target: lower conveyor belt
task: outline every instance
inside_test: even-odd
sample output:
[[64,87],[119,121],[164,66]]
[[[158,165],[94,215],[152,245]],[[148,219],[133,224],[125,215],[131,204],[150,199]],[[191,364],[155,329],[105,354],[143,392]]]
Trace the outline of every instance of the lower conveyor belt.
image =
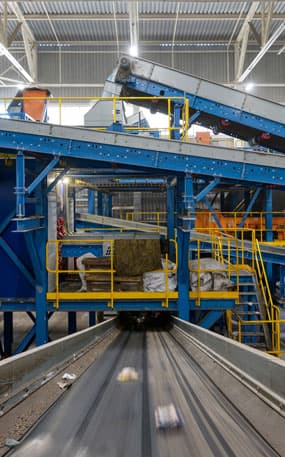
[[[278,455],[229,401],[192,357],[187,335],[174,327],[171,331],[151,332],[121,332],[104,353],[43,417],[18,447],[8,454],[14,457],[68,457],[159,457],[175,456],[180,457],[273,457]],[[157,406],[172,403],[180,410],[184,425],[178,430],[160,431],[155,428],[154,411]],[[127,366],[135,367],[139,374],[139,381],[125,382],[118,382],[117,377],[121,369]]]

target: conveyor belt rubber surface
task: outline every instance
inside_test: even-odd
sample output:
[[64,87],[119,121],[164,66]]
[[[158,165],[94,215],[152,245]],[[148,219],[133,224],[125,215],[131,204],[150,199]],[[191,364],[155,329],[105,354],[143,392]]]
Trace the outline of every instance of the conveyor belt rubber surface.
[[[88,370],[43,417],[38,424],[15,450],[7,455],[15,457],[68,457],[150,457],[155,456],[170,457],[275,457],[279,455],[263,439],[248,422],[222,394],[184,348],[186,335],[175,329],[170,332],[122,332],[106,351]],[[155,428],[154,411],[157,406],[172,403],[180,410],[184,425],[178,430],[159,431]],[[139,373],[138,381],[119,383],[116,377],[121,369],[127,366],[133,366]]]

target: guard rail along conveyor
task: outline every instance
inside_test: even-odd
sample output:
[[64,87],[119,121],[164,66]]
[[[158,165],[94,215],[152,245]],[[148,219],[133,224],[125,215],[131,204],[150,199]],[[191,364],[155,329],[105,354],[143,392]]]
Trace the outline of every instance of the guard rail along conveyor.
[[[284,107],[279,104],[213,82],[155,63],[137,57],[121,56],[117,67],[105,83],[105,95],[111,95],[137,97],[149,97],[145,100],[129,100],[133,103],[148,107],[154,112],[168,113],[167,97],[185,97],[189,102],[189,124],[195,123],[211,129],[216,133],[221,133],[245,140],[250,143],[285,152],[285,138]],[[150,96],[159,97],[166,97],[166,100],[151,100]]]
[[[84,331],[0,362],[1,389],[0,394],[1,409],[0,426],[0,457],[6,451],[5,438],[14,436],[21,443],[7,454],[12,457],[96,457],[168,457],[176,455],[180,457],[284,457],[285,398],[284,379],[285,363],[212,332],[173,318],[171,326],[149,330],[144,327],[139,330],[117,330],[114,318]],[[177,430],[159,430],[154,420],[157,407],[171,403],[179,410],[181,425]],[[65,372],[75,372],[78,377],[71,387],[62,395],[57,383]],[[133,367],[138,377],[131,381],[120,382],[118,376],[125,367]]]

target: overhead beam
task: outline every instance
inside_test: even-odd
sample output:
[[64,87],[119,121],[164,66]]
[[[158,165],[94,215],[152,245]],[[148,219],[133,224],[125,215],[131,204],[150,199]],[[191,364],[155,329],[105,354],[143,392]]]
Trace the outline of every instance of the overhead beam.
[[[236,21],[237,19],[246,20],[246,14],[241,15],[233,13],[213,14],[209,13],[203,14],[190,14],[180,13],[178,21],[195,21],[199,20],[204,21],[206,20],[215,21],[227,20]],[[51,21],[108,21],[113,20],[113,14],[50,14]],[[176,21],[176,14],[140,14],[139,21]],[[25,17],[26,21],[47,21],[46,15],[40,14],[26,14]],[[129,15],[127,14],[116,14],[116,21],[129,21]],[[285,19],[285,13],[274,13],[272,16],[272,20],[281,20]],[[257,13],[251,19],[262,21],[262,15]],[[8,16],[8,20],[14,20],[16,16],[9,14]]]
[[235,70],[235,79],[238,80],[243,70],[248,43],[250,28],[249,24],[252,20],[257,10],[259,5],[259,1],[253,2],[249,10],[242,26],[240,30],[236,40],[238,45],[235,47],[235,51],[238,52],[237,67]]
[[31,75],[33,81],[37,80],[37,47],[35,38],[33,33],[26,21],[26,20],[19,6],[17,1],[9,2],[9,7],[13,12],[21,25],[22,33],[24,44],[25,51],[27,59],[29,71]]
[[128,3],[129,21],[130,43],[130,54],[135,56],[138,55],[138,41],[139,29],[138,8],[138,2],[136,1],[129,1]]
[[247,77],[260,61],[262,58],[283,32],[285,29],[285,21],[284,21],[273,34],[266,44],[262,47],[260,51],[254,59],[242,74],[238,77],[238,82],[243,82]]
[[9,51],[4,45],[5,44],[0,43],[0,54],[4,55],[12,64],[19,72],[24,78],[28,83],[32,83],[34,80],[33,78],[24,68],[18,61]]
[[272,19],[273,12],[275,3],[275,0],[271,0],[271,2],[269,2],[268,9],[264,23],[264,25],[262,28],[262,46],[264,46],[268,40],[269,36],[270,27]]

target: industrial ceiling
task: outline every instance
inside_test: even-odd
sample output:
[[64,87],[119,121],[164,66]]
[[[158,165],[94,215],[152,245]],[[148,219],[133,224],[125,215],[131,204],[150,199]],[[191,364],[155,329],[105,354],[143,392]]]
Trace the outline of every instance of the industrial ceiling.
[[[2,1],[0,3],[1,20],[0,25],[0,65],[2,59],[8,59],[10,66],[0,73],[0,85],[6,86],[19,80],[28,83],[38,82],[37,75],[37,53],[52,50],[61,53],[67,48],[70,52],[79,53],[87,47],[95,52],[112,52],[118,54],[124,52],[139,53],[142,48],[158,53],[194,50],[205,52],[216,52],[219,48],[225,52],[229,50],[235,54],[235,68],[233,82],[239,83],[245,80],[252,70],[269,50],[275,53],[277,59],[285,50],[285,1],[219,1],[209,2],[201,0],[192,2],[180,1],[56,1]],[[254,51],[252,60],[249,65],[245,58],[249,50]],[[10,67],[18,74],[18,78],[8,76]],[[20,52],[24,53],[22,60],[18,58]]]

